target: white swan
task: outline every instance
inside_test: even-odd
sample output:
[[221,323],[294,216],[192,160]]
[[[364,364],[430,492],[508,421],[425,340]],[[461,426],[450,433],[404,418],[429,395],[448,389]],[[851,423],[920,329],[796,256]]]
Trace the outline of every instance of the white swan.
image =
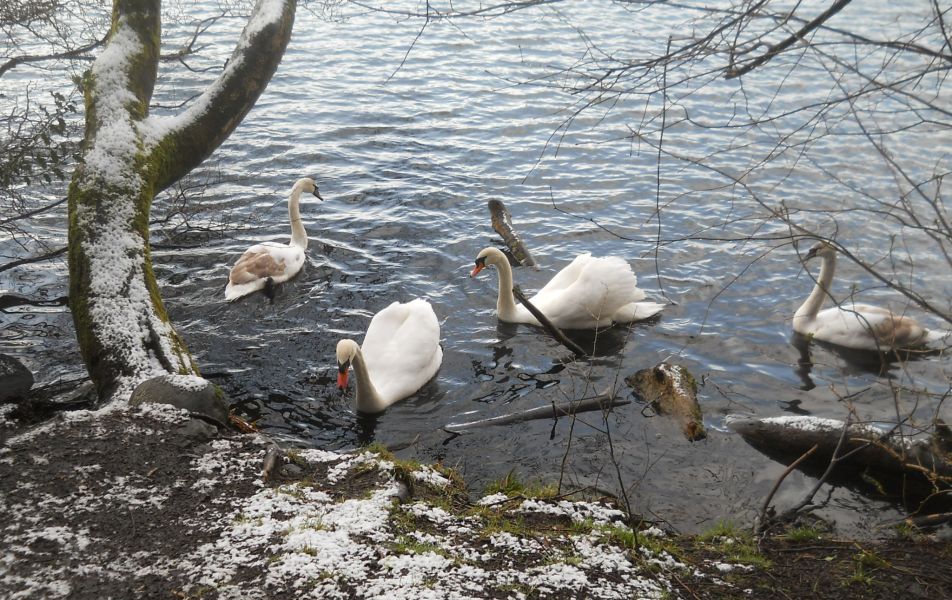
[[225,300],[232,301],[273,284],[287,281],[299,272],[304,263],[308,239],[301,220],[299,205],[302,192],[308,192],[323,200],[313,179],[301,178],[293,186],[290,195],[288,207],[292,234],[290,243],[286,245],[270,243],[257,244],[246,250],[230,270],[228,283],[225,289]]
[[351,339],[340,339],[336,349],[338,365],[338,389],[346,389],[349,367],[353,365],[356,381],[356,409],[365,413],[378,413],[394,403],[415,393],[436,374],[442,362],[443,353],[440,344],[440,326],[432,307],[426,300],[416,299],[408,303],[395,302],[375,315],[371,321],[361,346]]
[[940,331],[930,332],[912,318],[895,314],[886,309],[875,306],[850,302],[820,311],[820,307],[827,296],[835,273],[836,251],[830,244],[821,241],[813,246],[804,257],[804,261],[819,256],[822,260],[819,276],[812,292],[794,315],[792,326],[795,331],[810,338],[853,349],[885,351],[898,348],[916,348],[942,339],[949,334]]
[[[628,263],[620,257],[594,257],[586,253],[578,256],[550,280],[530,301],[557,327],[565,329],[589,329],[609,326],[613,323],[625,323],[648,318],[660,312],[665,305],[649,302],[641,302],[646,296],[637,286],[637,280]],[[540,325],[524,306],[516,304],[512,290],[513,284],[511,267],[504,253],[493,247],[487,247],[478,254],[471,276],[474,276],[488,265],[494,265],[498,271],[499,287],[496,312],[500,321]]]

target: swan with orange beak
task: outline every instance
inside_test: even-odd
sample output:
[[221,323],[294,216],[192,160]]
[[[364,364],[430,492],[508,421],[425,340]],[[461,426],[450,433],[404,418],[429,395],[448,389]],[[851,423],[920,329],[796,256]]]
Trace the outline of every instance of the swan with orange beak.
[[[637,287],[637,280],[628,263],[620,257],[594,257],[586,253],[578,256],[550,280],[530,301],[536,307],[557,327],[564,329],[589,329],[606,327],[616,323],[625,323],[649,318],[659,313],[665,305],[652,302],[643,302],[646,293]],[[516,304],[512,290],[513,286],[512,270],[506,255],[495,247],[488,247],[481,251],[476,258],[471,277],[475,276],[488,266],[495,266],[498,274],[499,288],[497,299],[497,314],[500,321],[538,325],[537,319],[523,306]]]
[[440,333],[439,323],[431,305],[421,298],[407,303],[395,302],[375,315],[369,324],[362,346],[350,339],[339,340],[336,350],[338,366],[337,388],[341,390],[347,389],[350,367],[354,371],[356,383],[355,401],[357,410],[364,413],[379,413],[394,403],[415,393],[435,375],[441,365],[443,353],[439,343]]

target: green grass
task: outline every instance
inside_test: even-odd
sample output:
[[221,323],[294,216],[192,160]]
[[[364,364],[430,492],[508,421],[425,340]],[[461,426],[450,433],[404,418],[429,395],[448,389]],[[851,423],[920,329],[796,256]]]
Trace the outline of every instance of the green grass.
[[721,520],[705,532],[698,536],[697,540],[716,550],[723,555],[723,560],[730,562],[752,565],[767,570],[770,566],[770,561],[760,553],[749,531],[740,528],[730,521]]
[[788,541],[800,543],[815,542],[821,540],[823,536],[823,532],[818,528],[807,526],[802,526],[791,529],[782,535]]
[[622,547],[631,550],[636,549],[640,544],[639,536],[629,527],[621,525],[609,525],[599,527],[599,541]]
[[408,535],[402,535],[397,540],[387,543],[388,547],[397,554],[424,554],[430,552],[449,558],[451,557],[449,552],[435,544],[421,541],[414,538]]
[[513,469],[504,477],[490,484],[486,490],[486,494],[502,493],[510,497],[520,496],[525,498],[546,499],[552,498],[558,495],[558,490],[556,485],[552,484],[544,484],[540,482],[525,482],[521,481]]
[[487,538],[496,533],[504,532],[509,533],[518,537],[534,537],[537,532],[527,523],[523,516],[504,513],[503,514],[487,511],[482,516],[484,520],[484,526],[480,531],[480,535]]
[[699,541],[708,542],[716,541],[720,538],[739,538],[747,535],[735,523],[725,520],[719,520],[710,528],[698,536]]

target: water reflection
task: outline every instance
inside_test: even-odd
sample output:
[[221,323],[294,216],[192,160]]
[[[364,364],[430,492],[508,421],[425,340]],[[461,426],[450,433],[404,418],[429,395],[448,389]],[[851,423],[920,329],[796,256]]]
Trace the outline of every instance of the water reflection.
[[928,352],[899,351],[883,352],[847,348],[821,341],[813,340],[801,334],[794,332],[789,343],[798,350],[799,356],[794,372],[802,382],[800,390],[812,390],[817,386],[810,375],[815,365],[812,353],[813,346],[819,347],[841,360],[841,371],[843,375],[852,376],[864,374],[870,374],[888,379],[894,379],[892,371],[895,367],[911,360],[917,360],[929,355]]

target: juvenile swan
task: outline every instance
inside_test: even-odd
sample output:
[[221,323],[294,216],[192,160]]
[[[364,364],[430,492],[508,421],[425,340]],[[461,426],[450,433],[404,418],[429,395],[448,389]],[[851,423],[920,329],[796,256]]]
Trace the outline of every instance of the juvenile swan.
[[819,256],[822,261],[819,276],[811,294],[795,313],[792,324],[794,331],[814,339],[849,348],[883,351],[900,348],[914,348],[942,339],[946,332],[930,332],[912,318],[893,314],[889,310],[865,304],[847,303],[820,311],[820,307],[827,296],[834,277],[836,262],[836,249],[829,244],[821,241],[810,248],[803,261]]
[[[641,302],[646,294],[637,287],[637,280],[628,263],[620,257],[592,257],[588,252],[578,256],[550,280],[530,301],[556,326],[563,329],[592,329],[649,318],[660,312],[665,306],[652,302]],[[499,288],[497,302],[497,314],[500,321],[540,325],[524,306],[516,304],[512,291],[513,284],[511,267],[505,255],[495,247],[487,247],[478,254],[471,276],[475,276],[488,265],[494,265],[498,271]]]
[[286,246],[272,243],[257,244],[246,250],[231,269],[225,291],[225,300],[232,301],[273,284],[285,282],[297,274],[304,263],[308,239],[301,220],[299,205],[302,192],[308,192],[323,201],[315,182],[309,178],[301,178],[293,186],[290,195],[288,207],[292,234],[290,243]]
[[395,302],[375,315],[371,321],[361,346],[351,339],[340,339],[336,349],[338,365],[338,388],[342,390],[347,387],[349,368],[353,365],[356,381],[355,406],[359,412],[374,413],[382,411],[392,404],[415,393],[435,375],[441,365],[443,353],[440,344],[440,326],[432,307],[426,300],[416,299],[408,303]]

